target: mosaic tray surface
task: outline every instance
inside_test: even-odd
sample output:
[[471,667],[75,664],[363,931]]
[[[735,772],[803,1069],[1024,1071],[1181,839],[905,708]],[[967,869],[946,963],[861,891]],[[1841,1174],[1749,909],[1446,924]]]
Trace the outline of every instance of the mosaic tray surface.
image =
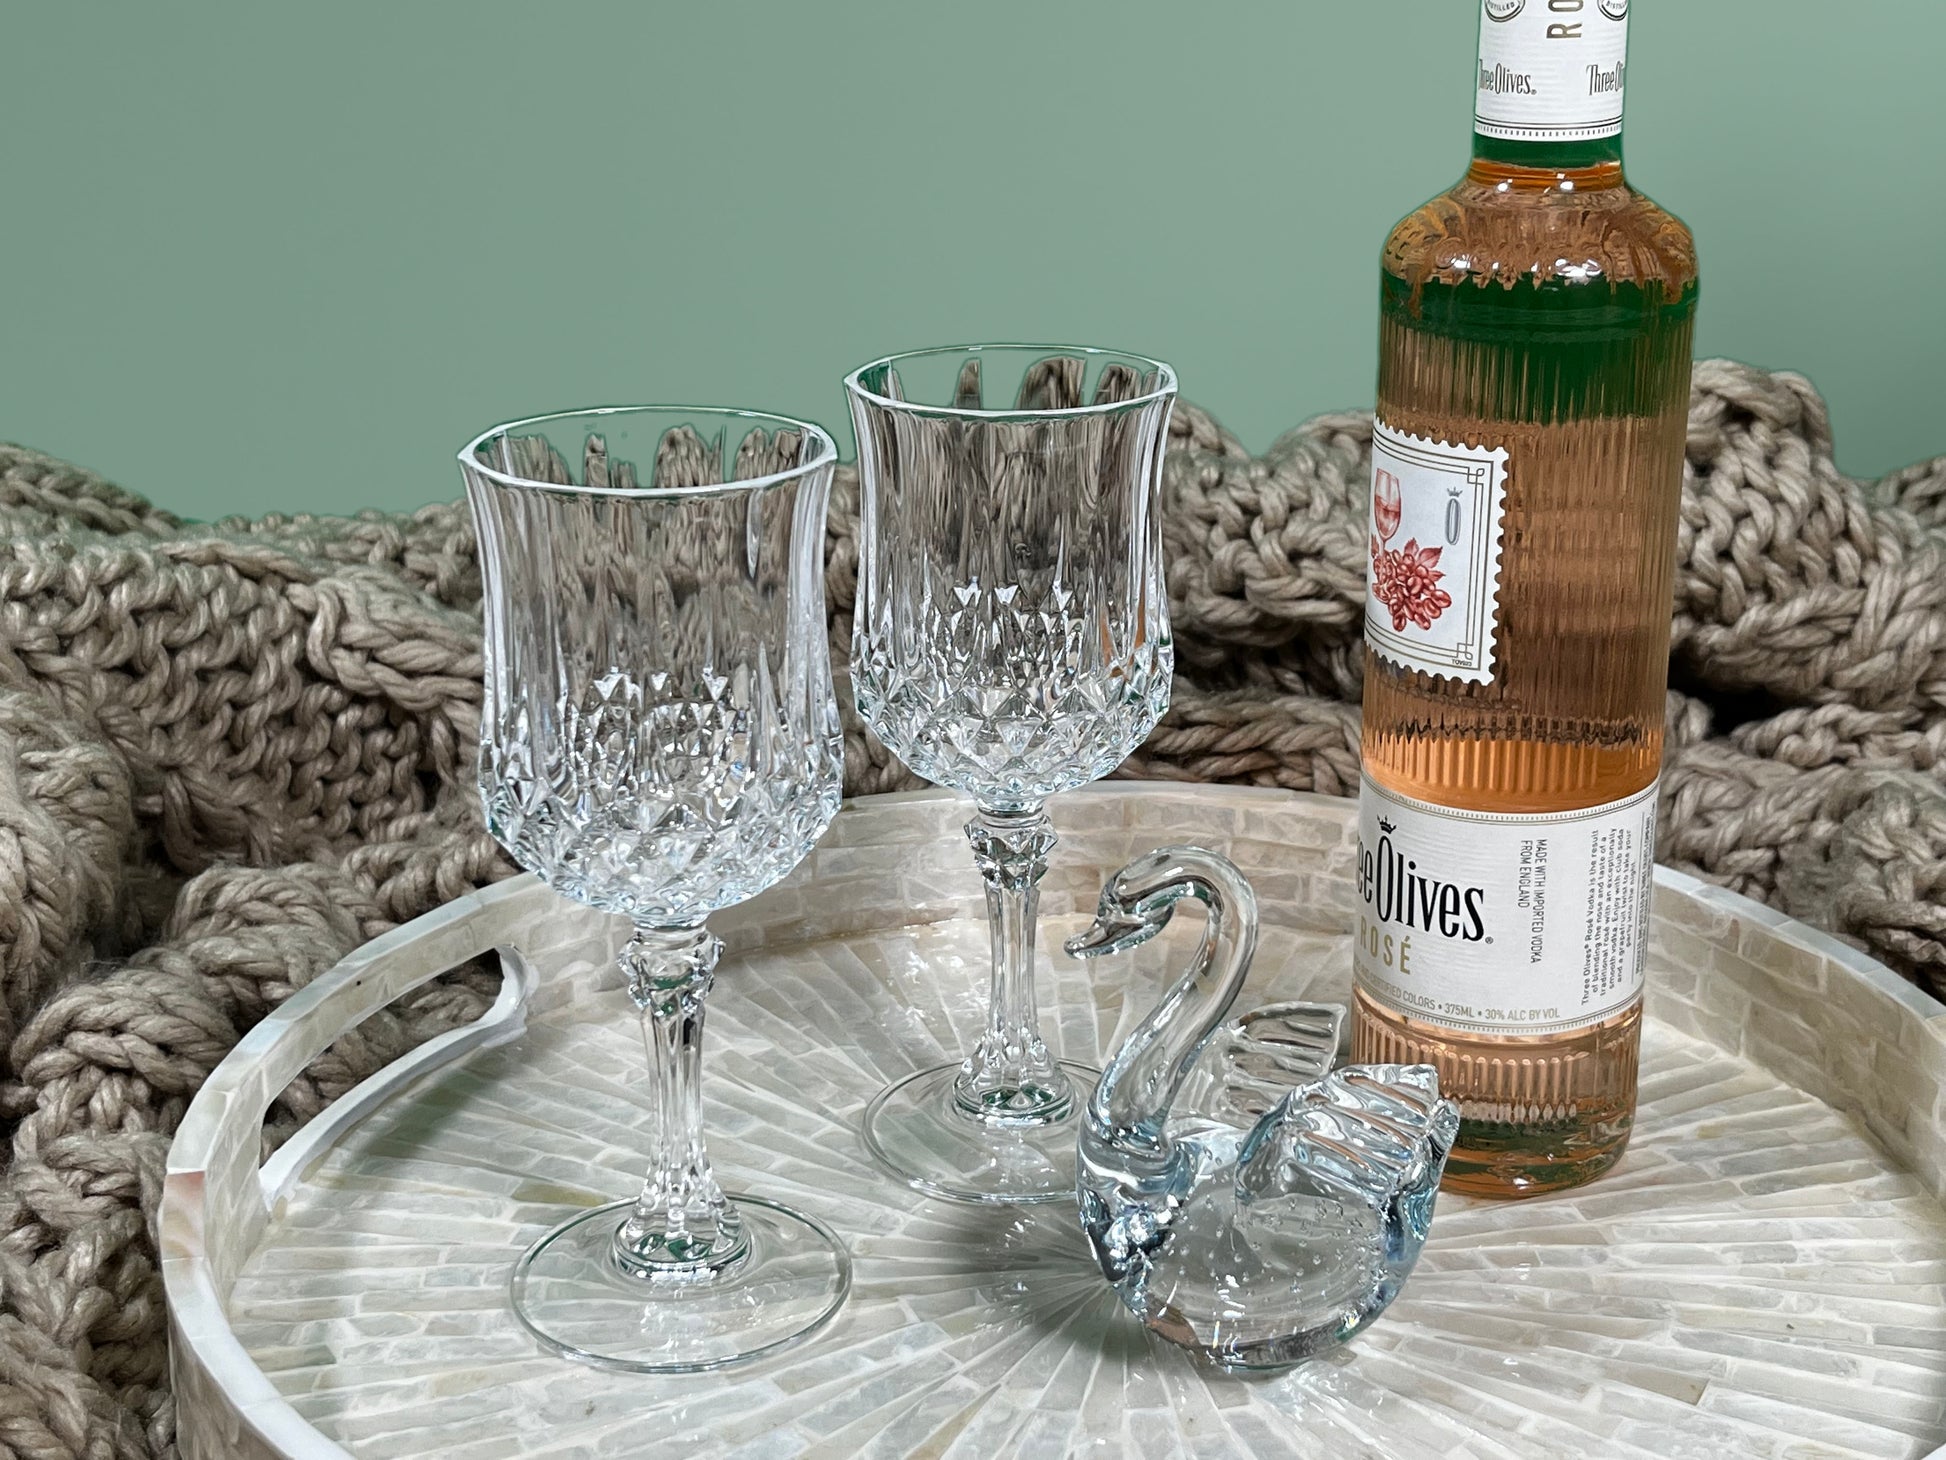
[[[671,1380],[585,1371],[539,1351],[506,1309],[512,1258],[570,1209],[627,1195],[638,1181],[646,1079],[635,1021],[608,967],[619,929],[525,881],[438,913],[456,950],[470,918],[498,917],[536,974],[521,1038],[361,1092],[333,1145],[298,1150],[270,1212],[244,1148],[282,1071],[247,1049],[217,1074],[176,1144],[162,1222],[186,1457],[307,1457],[930,1456],[1922,1456],[1946,1437],[1946,1215],[1939,1203],[1946,1010],[1855,951],[1718,890],[1659,872],[1639,1127],[1619,1170],[1585,1190],[1508,1206],[1443,1197],[1425,1258],[1390,1314],[1343,1352],[1272,1379],[1208,1376],[1126,1316],[1094,1270],[1067,1207],[988,1212],[928,1200],[878,1174],[861,1153],[855,1118],[877,1088],[970,1043],[984,1011],[986,934],[955,800],[927,793],[856,802],[794,879],[719,924],[729,946],[709,1014],[706,1071],[710,1144],[723,1179],[812,1211],[849,1240],[857,1267],[851,1302],[818,1339],[763,1365]],[[1229,854],[1256,882],[1266,925],[1245,1000],[1347,997],[1352,805],[1272,791],[1103,787],[1054,803],[1062,841],[1045,889],[1041,993],[1061,1054],[1095,1063],[1201,931],[1192,915],[1136,957],[1090,968],[1059,955],[1059,938],[1085,924],[1104,873],[1146,847],[1190,840]],[[343,994],[313,990],[294,1016],[318,1042],[342,1028]]]

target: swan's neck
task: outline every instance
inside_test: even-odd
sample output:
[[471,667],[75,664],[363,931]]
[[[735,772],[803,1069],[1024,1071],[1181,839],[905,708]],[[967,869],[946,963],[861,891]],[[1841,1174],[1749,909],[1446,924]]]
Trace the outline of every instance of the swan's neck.
[[1175,979],[1155,1009],[1131,1033],[1110,1062],[1089,1104],[1090,1134],[1110,1144],[1126,1158],[1145,1162],[1165,1160],[1170,1145],[1165,1131],[1170,1109],[1208,1040],[1229,1011],[1248,974],[1255,943],[1255,921],[1249,887],[1226,868],[1197,867],[1197,875],[1175,890],[1177,897],[1194,897],[1207,905],[1208,918],[1202,941],[1190,966]]

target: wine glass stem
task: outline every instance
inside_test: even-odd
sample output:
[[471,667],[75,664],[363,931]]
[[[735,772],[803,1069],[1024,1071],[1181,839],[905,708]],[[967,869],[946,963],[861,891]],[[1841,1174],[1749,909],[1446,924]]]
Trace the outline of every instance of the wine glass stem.
[[649,1060],[655,1120],[650,1172],[632,1211],[616,1232],[613,1254],[624,1271],[644,1279],[678,1281],[704,1281],[740,1261],[748,1253],[741,1220],[715,1181],[702,1133],[701,1052],[705,1002],[723,944],[700,923],[694,927],[667,929],[639,925],[621,957],[631,996],[639,1011]]
[[954,1083],[954,1106],[964,1115],[994,1126],[1044,1125],[1065,1118],[1074,1108],[1073,1086],[1048,1049],[1040,1033],[1034,984],[1038,886],[1057,838],[1042,808],[1019,811],[980,810],[964,827],[985,882],[992,942],[992,985],[988,1029]]

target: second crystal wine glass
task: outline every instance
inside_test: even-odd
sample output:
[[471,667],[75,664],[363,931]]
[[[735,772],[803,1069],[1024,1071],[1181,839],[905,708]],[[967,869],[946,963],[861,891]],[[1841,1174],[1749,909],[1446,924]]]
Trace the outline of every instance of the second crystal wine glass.
[[[846,378],[861,471],[860,567],[852,673],[859,709],[876,734],[917,774],[973,796],[979,810],[965,828],[985,883],[992,930],[992,989],[986,1032],[963,1062],[922,1071],[883,1091],[865,1111],[865,1141],[878,1162],[919,1190],[976,1203],[1074,1199],[1076,1115],[1098,1072],[1054,1058],[1040,1032],[1034,988],[1036,893],[1056,837],[1042,806],[1048,797],[1104,777],[1142,743],[1167,706],[1174,663],[1157,523],[1160,476],[1176,383],[1172,370],[1154,360],[1096,350],[1006,345],[927,351],[881,359]],[[989,410],[989,395],[1013,403]]]
[[823,610],[821,549],[836,448],[823,430],[784,418],[721,410],[643,408],[584,412],[499,426],[469,445],[460,458],[480,537],[486,611],[486,684],[480,774],[489,827],[517,860],[567,896],[634,922],[621,962],[650,1053],[651,1170],[636,1199],[577,1213],[542,1237],[516,1265],[510,1290],[517,1315],[540,1340],[571,1357],[633,1371],[695,1371],[770,1352],[815,1330],[838,1309],[850,1285],[849,1257],[831,1232],[813,1219],[765,1199],[722,1192],[703,1146],[700,1053],[704,1006],[722,945],[705,924],[710,913],[755,896],[798,865],[839,807],[842,754]]

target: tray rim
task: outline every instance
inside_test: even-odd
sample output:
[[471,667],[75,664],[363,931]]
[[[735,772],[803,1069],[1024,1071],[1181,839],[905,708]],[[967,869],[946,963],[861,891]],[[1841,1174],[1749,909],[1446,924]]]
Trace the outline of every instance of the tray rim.
[[[263,1018],[221,1061],[194,1096],[168,1150],[157,1228],[169,1333],[172,1388],[177,1396],[178,1441],[186,1460],[228,1460],[189,1429],[184,1382],[223,1404],[235,1429],[283,1460],[355,1460],[354,1456],[310,1425],[274,1385],[233,1332],[204,1234],[209,1225],[212,1181],[255,1163],[255,1144],[267,1104],[334,1038],[401,994],[472,958],[498,951],[506,974],[500,993],[481,1020],[438,1036],[371,1074],[302,1128],[256,1171],[258,1202],[234,1213],[256,1238],[303,1171],[368,1114],[414,1080],[472,1052],[520,1038],[537,976],[508,938],[522,914],[553,904],[557,896],[532,873],[523,873],[447,903],[357,948]],[[1857,947],[1735,892],[1657,863],[1653,882],[1703,908],[1759,926],[1776,939],[1835,964],[1920,1020],[1946,1044],[1946,1005]],[[1356,800],[1307,792],[1216,783],[1104,781],[1065,794],[1057,802],[1106,797],[1184,797],[1323,806],[1342,816]],[[928,789],[845,799],[839,813],[925,803],[970,803],[956,792]],[[435,950],[419,974],[393,986],[380,976],[391,959],[424,946]],[[349,1016],[310,1048],[302,1036],[334,1005]],[[235,1107],[257,1106],[246,1149],[227,1118]],[[1927,1453],[1926,1460],[1946,1460],[1944,1443]],[[1888,1141],[1865,1119],[1873,1140],[1884,1149]],[[1890,1149],[1890,1160],[1911,1164]]]

